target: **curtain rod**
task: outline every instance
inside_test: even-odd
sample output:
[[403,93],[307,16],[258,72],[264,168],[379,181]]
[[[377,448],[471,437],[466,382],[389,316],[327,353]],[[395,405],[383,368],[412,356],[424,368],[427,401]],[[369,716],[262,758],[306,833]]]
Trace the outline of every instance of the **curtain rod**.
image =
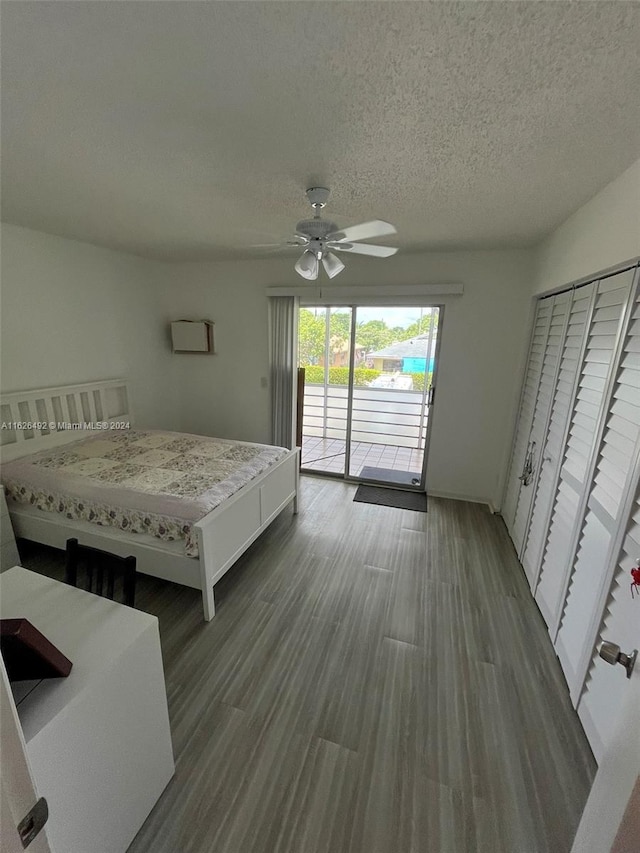
[[388,300],[390,304],[395,304],[400,300],[417,300],[437,296],[461,296],[465,292],[463,283],[453,283],[396,286],[390,285],[354,286],[326,285],[309,285],[271,286],[266,288],[266,296],[298,296],[301,300],[310,304],[316,304],[318,300],[326,300],[332,304],[352,302],[361,299],[381,299]]

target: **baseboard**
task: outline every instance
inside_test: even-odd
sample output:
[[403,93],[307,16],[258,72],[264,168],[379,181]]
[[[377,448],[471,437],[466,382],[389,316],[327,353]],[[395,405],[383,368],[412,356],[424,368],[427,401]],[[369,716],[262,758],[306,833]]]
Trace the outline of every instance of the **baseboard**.
[[496,514],[497,510],[491,500],[486,498],[482,498],[456,493],[452,493],[432,490],[427,487],[427,497],[440,498],[483,504],[487,506],[492,514]]
[[[500,510],[496,506],[491,499],[455,493],[431,490],[433,489],[426,488],[427,497],[448,499],[482,504],[487,506],[489,510],[492,514],[499,514]],[[351,485],[357,485],[357,481],[353,480],[344,480],[341,478],[337,478],[330,473],[324,471],[302,470],[301,476],[316,476],[320,478],[331,479],[337,482],[345,482]]]

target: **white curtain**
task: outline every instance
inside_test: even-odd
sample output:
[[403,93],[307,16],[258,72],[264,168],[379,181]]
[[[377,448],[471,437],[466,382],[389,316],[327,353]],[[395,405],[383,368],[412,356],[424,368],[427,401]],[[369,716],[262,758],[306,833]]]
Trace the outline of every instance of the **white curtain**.
[[269,297],[269,346],[271,405],[272,439],[273,444],[291,449],[295,446],[295,423],[297,376],[297,351],[298,297],[290,296]]

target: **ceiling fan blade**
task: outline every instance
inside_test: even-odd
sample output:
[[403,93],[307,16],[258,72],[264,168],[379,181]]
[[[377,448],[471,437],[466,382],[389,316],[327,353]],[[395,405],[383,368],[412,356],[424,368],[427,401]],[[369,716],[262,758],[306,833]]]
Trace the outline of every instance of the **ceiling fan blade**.
[[372,244],[356,243],[347,243],[333,242],[327,246],[334,251],[346,252],[378,257],[389,257],[395,254],[399,250],[394,247],[381,246]]
[[248,248],[255,249],[264,249],[285,250],[306,247],[309,243],[309,239],[306,235],[296,232],[292,239],[275,242],[255,244],[250,244]]
[[272,254],[270,253],[290,252],[295,250],[298,251],[304,247],[299,244],[275,243],[277,244],[253,244],[247,247],[249,250]]
[[352,226],[350,226],[327,235],[327,239],[333,241],[354,241],[389,235],[397,233],[396,228],[391,224],[381,220],[374,220]]
[[251,244],[247,247],[252,249],[257,248],[287,248],[287,244],[285,243],[271,242],[273,243],[267,243]]

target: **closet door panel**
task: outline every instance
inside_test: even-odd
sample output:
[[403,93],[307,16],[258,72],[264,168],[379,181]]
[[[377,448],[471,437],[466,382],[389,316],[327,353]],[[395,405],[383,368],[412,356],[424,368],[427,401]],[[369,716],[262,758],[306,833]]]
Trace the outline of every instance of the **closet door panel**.
[[597,595],[598,581],[607,563],[607,558],[611,541],[611,529],[605,525],[593,508],[589,506],[587,513],[571,579],[569,594],[571,600],[569,612],[564,614],[563,620],[556,642],[556,650],[570,689],[575,685],[577,676],[577,667]]
[[595,449],[597,445],[616,347],[625,317],[624,312],[633,278],[633,271],[627,271],[596,283],[595,302],[586,337],[586,345],[579,371],[576,395],[547,537],[536,595],[536,600],[554,638],[556,636],[570,575],[574,562],[578,531],[591,481]]
[[569,417],[575,399],[578,370],[583,358],[585,331],[590,319],[595,286],[592,282],[574,292],[561,358],[548,428],[540,463],[541,467],[534,500],[531,519],[523,556],[523,565],[531,586],[535,590],[538,577],[543,548],[548,529],[563,449],[566,443]]
[[513,539],[513,526],[521,485],[520,476],[524,465],[535,407],[551,316],[552,306],[549,300],[541,300],[537,304],[518,415],[502,512],[507,527]]
[[[585,648],[589,652],[592,647],[594,628],[602,614],[603,598],[611,579],[607,572],[621,545],[615,539],[626,525],[629,511],[629,497],[634,495],[637,488],[637,471],[640,454],[640,373],[633,355],[640,340],[640,329],[632,317],[640,312],[640,300],[631,305],[631,320],[621,349],[619,366],[614,381],[596,463],[576,557],[557,639],[557,649],[573,698],[577,701],[586,670]],[[614,409],[619,401],[624,403],[629,420],[622,418]],[[640,609],[635,619],[640,620]]]
[[523,482],[519,491],[515,510],[512,537],[516,549],[520,555],[528,530],[533,499],[538,481],[538,470],[544,457],[543,446],[548,424],[557,379],[560,356],[563,347],[572,295],[570,291],[549,299],[551,306],[551,313],[548,331],[528,441],[530,447],[533,470],[532,476],[529,482]]
[[[640,497],[636,496],[620,555],[617,562],[604,613],[589,662],[588,671],[584,689],[577,710],[594,753],[596,760],[600,759],[611,729],[612,718],[622,702],[624,691],[628,683],[621,666],[608,666],[598,659],[597,649],[602,641],[608,640],[617,644],[626,652],[640,648],[640,600],[637,594],[632,598],[630,589],[631,569],[635,567],[640,553]],[[630,733],[631,738],[638,733]]]

